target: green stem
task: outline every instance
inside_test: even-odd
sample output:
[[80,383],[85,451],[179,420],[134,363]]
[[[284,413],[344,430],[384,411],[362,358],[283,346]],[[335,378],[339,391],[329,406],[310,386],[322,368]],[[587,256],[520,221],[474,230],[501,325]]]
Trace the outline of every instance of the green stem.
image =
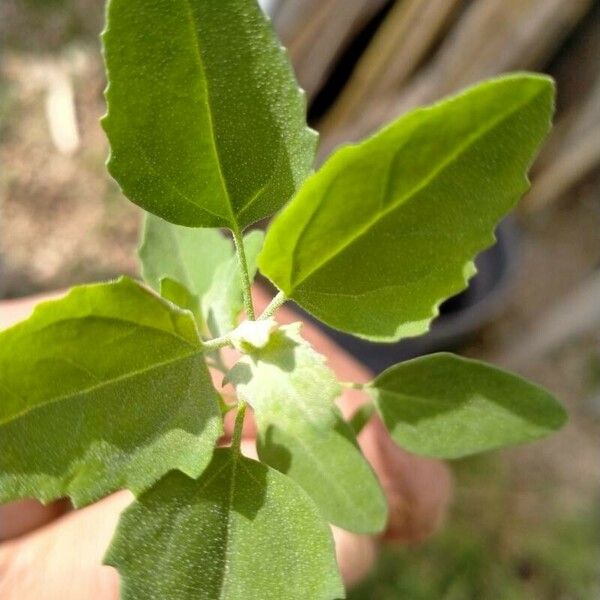
[[233,432],[231,448],[238,453],[240,453],[241,444],[243,429],[244,418],[247,405],[245,401],[240,401],[235,421],[234,430]]
[[283,291],[279,291],[262,313],[258,318],[258,320],[264,320],[273,316],[278,309],[287,301],[287,297]]
[[364,384],[353,382],[339,382],[340,385],[346,388],[351,389],[362,390],[366,387],[368,387]]
[[242,283],[242,290],[243,298],[247,319],[251,320],[255,320],[255,316],[251,293],[251,282],[248,269],[244,245],[242,236],[239,230],[232,230],[238,261]]
[[205,351],[210,351],[217,350],[224,347],[232,345],[231,336],[227,335],[226,335],[212,339],[203,341],[202,346]]

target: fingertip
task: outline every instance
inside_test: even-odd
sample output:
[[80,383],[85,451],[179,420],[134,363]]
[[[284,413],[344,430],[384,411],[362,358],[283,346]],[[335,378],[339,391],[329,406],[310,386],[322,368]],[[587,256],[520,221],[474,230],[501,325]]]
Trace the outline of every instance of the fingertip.
[[61,500],[45,505],[35,500],[28,500],[30,499],[13,502],[0,507],[0,541],[5,541],[16,538],[40,527],[50,522],[65,513],[70,509],[70,503],[66,500]]
[[367,576],[372,569],[378,556],[379,545],[376,539],[372,536],[355,534],[339,528],[331,526],[336,548],[336,556],[339,568],[344,582],[347,588],[352,588]]
[[390,479],[384,484],[390,506],[390,514],[388,526],[383,536],[385,541],[409,544],[421,543],[434,534],[441,526],[446,516],[452,495],[453,484],[451,474],[447,465],[437,460],[413,456],[410,461],[411,469],[402,476]]

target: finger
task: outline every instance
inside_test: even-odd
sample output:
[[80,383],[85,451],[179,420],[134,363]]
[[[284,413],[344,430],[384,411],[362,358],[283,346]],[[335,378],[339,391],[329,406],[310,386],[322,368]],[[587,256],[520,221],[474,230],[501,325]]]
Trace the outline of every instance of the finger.
[[251,439],[244,439],[241,443],[241,451],[243,455],[254,460],[258,460],[255,441]]
[[373,567],[378,555],[379,545],[378,541],[372,536],[355,534],[339,528],[331,526],[334,539],[336,552],[336,558],[344,583],[347,588],[352,588],[363,579],[366,577]]
[[26,298],[10,300],[5,300],[0,303],[0,329],[6,328],[30,316],[37,303],[56,298],[62,295],[62,292],[54,292],[54,293],[32,296]]
[[0,550],[0,569],[2,573],[0,580],[0,597],[4,600],[80,600],[85,597],[97,600],[118,600],[119,590],[117,570],[102,564],[102,559],[115,529],[120,512],[133,500],[130,492],[118,492],[93,505],[70,513],[35,531],[3,545]]
[[391,439],[387,431],[379,419],[372,419],[362,432],[359,441],[364,452],[377,474],[388,501],[389,509],[388,525],[383,538],[389,540],[407,543],[413,543],[421,541],[438,529],[446,513],[452,492],[452,481],[448,467],[440,461],[413,455],[398,447]]
[[39,527],[65,513],[70,507],[68,501],[62,500],[45,505],[33,500],[24,500],[0,506],[0,541],[12,539]]

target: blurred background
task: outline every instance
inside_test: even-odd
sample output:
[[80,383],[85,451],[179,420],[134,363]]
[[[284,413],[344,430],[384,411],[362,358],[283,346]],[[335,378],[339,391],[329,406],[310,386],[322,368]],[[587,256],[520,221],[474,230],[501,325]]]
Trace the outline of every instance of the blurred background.
[[[338,340],[376,370],[402,357],[448,348],[513,369],[555,392],[566,403],[572,419],[563,431],[545,442],[453,463],[457,493],[445,528],[426,544],[413,548],[386,548],[373,575],[350,595],[350,599],[469,600],[597,600],[600,596],[600,1],[590,0],[266,0],[262,3],[287,47],[308,100],[310,123],[321,133],[320,162],[339,143],[360,138],[410,108],[433,101],[478,80],[506,71],[525,69],[547,72],[558,80],[558,101],[555,129],[532,172],[532,187],[513,219],[501,225],[498,244],[479,260],[479,274],[466,292],[444,304],[441,318],[427,337],[391,347],[355,344],[338,335]],[[103,168],[108,146],[98,121],[104,111],[104,78],[98,37],[103,21],[103,0],[0,0],[0,298],[12,298],[123,274],[138,274],[135,256],[141,212],[122,197]]]

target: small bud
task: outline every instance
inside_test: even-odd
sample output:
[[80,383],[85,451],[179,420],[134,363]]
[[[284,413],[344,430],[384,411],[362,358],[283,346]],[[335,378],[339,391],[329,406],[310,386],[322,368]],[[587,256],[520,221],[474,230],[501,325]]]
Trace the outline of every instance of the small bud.
[[230,335],[232,343],[238,351],[244,351],[244,346],[249,345],[256,349],[264,348],[268,343],[273,332],[277,329],[278,325],[276,321],[272,318],[256,321],[247,320],[241,323]]

